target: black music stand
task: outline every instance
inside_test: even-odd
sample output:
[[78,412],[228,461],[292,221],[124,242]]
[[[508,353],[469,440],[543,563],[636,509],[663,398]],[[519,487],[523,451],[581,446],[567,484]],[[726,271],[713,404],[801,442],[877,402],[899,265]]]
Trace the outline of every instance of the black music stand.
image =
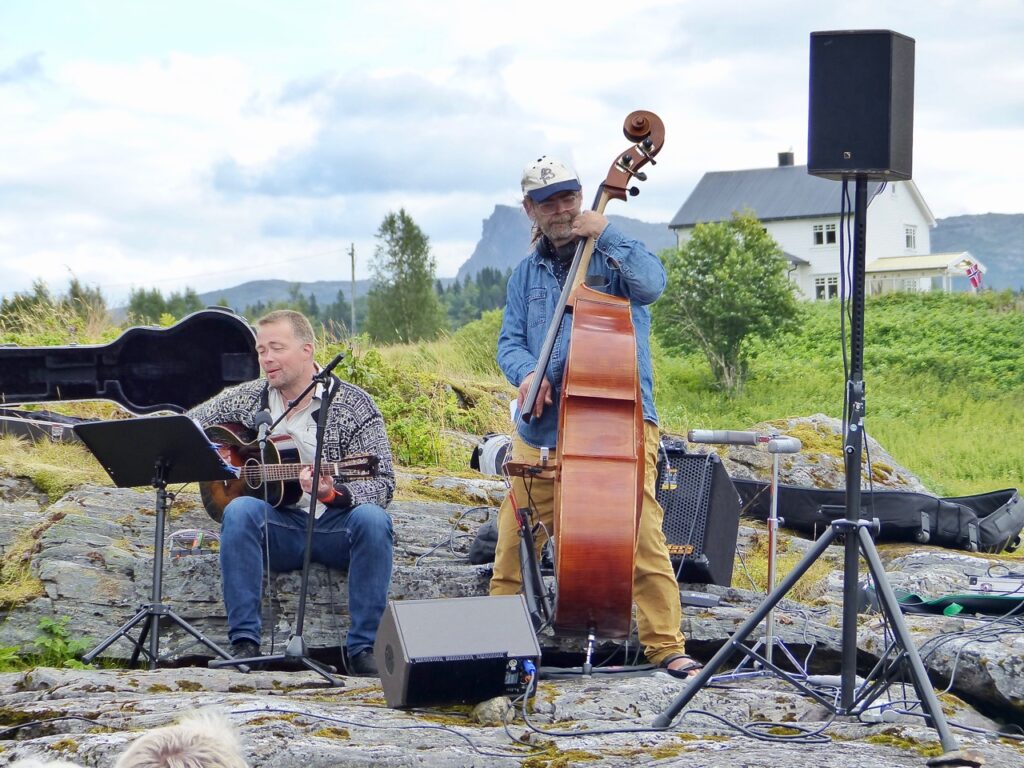
[[[145,622],[131,658],[132,667],[137,663],[140,653],[146,653],[151,671],[156,668],[159,657],[159,624],[162,617],[168,618],[222,658],[232,658],[229,654],[176,614],[162,599],[162,579],[165,519],[168,506],[166,484],[236,479],[236,471],[225,463],[197,423],[183,414],[85,423],[74,426],[74,431],[95,456],[118,488],[151,485],[156,489],[153,575],[150,602],[143,605],[133,617],[84,656],[82,661],[89,663],[111,644],[123,637],[138,624]],[[148,635],[148,651],[144,647]]]

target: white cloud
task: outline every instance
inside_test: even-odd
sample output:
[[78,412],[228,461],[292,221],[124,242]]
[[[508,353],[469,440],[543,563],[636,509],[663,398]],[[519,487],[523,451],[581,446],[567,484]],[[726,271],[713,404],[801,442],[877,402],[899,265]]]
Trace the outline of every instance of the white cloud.
[[367,275],[376,230],[386,212],[404,207],[429,236],[442,275],[452,275],[469,255],[494,204],[517,204],[519,169],[534,154],[557,154],[576,164],[590,193],[626,144],[620,130],[623,117],[637,107],[655,111],[666,122],[666,144],[639,197],[608,211],[651,221],[668,221],[704,171],[774,165],[777,152],[793,148],[798,163],[806,162],[808,35],[815,29],[892,28],[917,38],[914,169],[916,182],[936,215],[1024,211],[1018,183],[1024,171],[1017,149],[1024,138],[1024,12],[1016,5],[991,2],[869,2],[835,9],[808,1],[699,4],[657,0],[599,7],[583,2],[495,4],[461,2],[389,4],[386,26],[373,4],[311,3],[302,15],[273,3],[198,4],[183,0],[171,13],[118,15],[99,6],[65,5],[64,14],[86,13],[95,36],[61,38],[47,19],[9,13],[0,43],[0,262],[2,294],[25,289],[39,276],[60,290],[71,272],[122,300],[131,286],[205,290],[256,278],[313,279],[348,271],[347,247],[357,244],[359,277]]

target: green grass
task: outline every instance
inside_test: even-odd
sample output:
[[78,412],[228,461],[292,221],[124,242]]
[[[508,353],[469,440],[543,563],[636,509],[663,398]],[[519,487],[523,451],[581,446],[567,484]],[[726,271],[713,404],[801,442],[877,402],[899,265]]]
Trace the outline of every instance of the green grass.
[[[1023,486],[1024,475],[1024,296],[984,293],[980,295],[899,294],[868,300],[865,315],[864,377],[866,384],[867,430],[901,464],[914,473],[936,494],[957,495]],[[376,348],[361,337],[343,347],[322,340],[319,356],[324,361],[340,350],[348,352],[337,373],[370,391],[382,410],[397,461],[402,465],[466,471],[469,451],[457,435],[509,431],[507,403],[514,393],[493,362],[501,312],[494,311],[438,341]],[[656,399],[663,429],[680,435],[693,428],[748,429],[762,422],[819,413],[841,419],[845,379],[840,341],[839,307],[835,301],[804,304],[799,330],[766,343],[752,343],[745,387],[730,397],[717,388],[700,353],[664,350],[654,344]],[[57,310],[50,315],[40,311],[16,333],[0,325],[0,341],[31,345],[95,343],[117,336],[118,330],[83,321],[72,327]],[[56,409],[104,417],[115,408],[101,403],[62,403]],[[0,452],[0,465],[16,470],[19,460],[17,446],[10,444],[7,453]],[[39,482],[49,493],[61,493],[62,487]],[[42,455],[32,461],[44,468],[52,462]]]
[[[942,495],[961,495],[1022,486],[1024,471],[1024,310],[1021,299],[1010,294],[956,295],[902,295],[868,300],[865,315],[864,379],[866,388],[866,430],[899,462],[921,478],[932,491]],[[731,397],[716,389],[704,358],[696,353],[673,355],[661,350],[655,352],[656,398],[664,429],[678,434],[692,428],[745,429],[764,421],[819,413],[842,418],[845,377],[839,336],[840,326],[837,302],[805,305],[801,331],[763,344],[753,345],[746,386]]]

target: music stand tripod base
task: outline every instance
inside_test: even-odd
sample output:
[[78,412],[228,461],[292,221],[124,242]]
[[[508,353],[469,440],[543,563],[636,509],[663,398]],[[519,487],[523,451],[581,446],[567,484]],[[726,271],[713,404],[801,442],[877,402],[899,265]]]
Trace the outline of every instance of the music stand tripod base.
[[176,415],[93,422],[76,425],[72,429],[96,457],[118,487],[135,487],[150,485],[155,488],[154,558],[150,602],[143,605],[135,615],[82,658],[88,664],[120,638],[132,639],[128,633],[139,624],[143,624],[139,637],[133,641],[135,646],[130,663],[134,667],[142,653],[147,657],[150,669],[156,669],[159,659],[159,635],[161,619],[171,621],[220,657],[230,659],[230,654],[189,624],[162,601],[162,586],[165,522],[168,505],[166,487],[170,483],[233,479],[237,476],[221,459],[214,447],[196,423],[186,416]]

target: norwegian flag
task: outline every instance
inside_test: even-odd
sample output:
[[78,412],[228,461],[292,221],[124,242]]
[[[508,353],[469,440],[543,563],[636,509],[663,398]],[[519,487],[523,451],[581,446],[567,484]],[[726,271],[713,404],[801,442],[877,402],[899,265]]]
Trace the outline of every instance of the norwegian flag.
[[967,266],[966,273],[972,287],[979,288],[982,282],[982,274],[979,265],[972,262]]

